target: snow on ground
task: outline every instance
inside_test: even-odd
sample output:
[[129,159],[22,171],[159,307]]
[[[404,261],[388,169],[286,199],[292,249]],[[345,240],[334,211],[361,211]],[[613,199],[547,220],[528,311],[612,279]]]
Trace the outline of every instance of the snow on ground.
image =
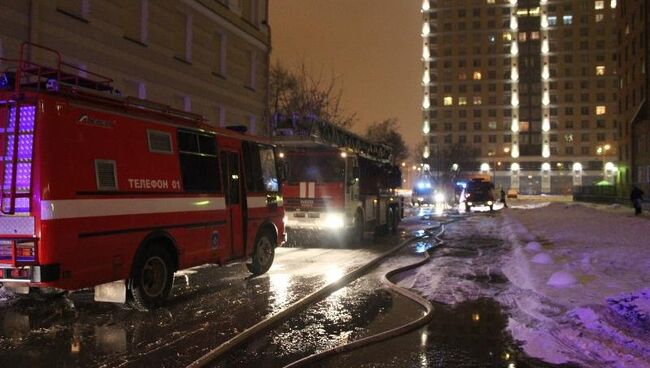
[[580,204],[559,200],[548,202],[543,199],[511,201],[510,208],[493,215],[478,214],[452,226],[446,235],[447,247],[438,251],[431,263],[403,277],[401,284],[418,289],[432,300],[450,304],[481,297],[493,297],[503,305],[510,315],[509,328],[515,339],[522,341],[526,353],[552,363],[575,362],[591,367],[650,367],[650,216],[635,217],[631,208],[607,205]]

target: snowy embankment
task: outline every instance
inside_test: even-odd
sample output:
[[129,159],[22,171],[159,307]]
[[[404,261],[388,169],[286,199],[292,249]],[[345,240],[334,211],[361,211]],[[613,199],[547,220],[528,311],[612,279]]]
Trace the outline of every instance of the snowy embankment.
[[631,209],[614,206],[587,205],[568,202],[513,201],[510,208],[493,215],[476,215],[451,225],[445,235],[447,245],[437,250],[431,263],[401,277],[400,284],[417,290],[433,301],[450,304],[486,297],[497,299],[509,316],[509,329],[515,339],[521,341],[527,354],[552,363],[576,362],[586,367],[650,367],[650,220],[646,217],[633,217]]
[[650,367],[650,220],[632,216],[630,211],[616,211],[604,206],[554,203],[548,206],[532,210],[514,209],[503,213],[502,236],[512,246],[510,254],[504,259],[503,272],[514,286],[540,296],[539,300],[549,300],[557,313],[544,313],[549,309],[547,303],[537,303],[535,298],[515,301],[519,313],[514,313],[509,326],[515,338],[526,342],[524,348],[530,354],[552,362],[578,361],[584,364],[629,367]]

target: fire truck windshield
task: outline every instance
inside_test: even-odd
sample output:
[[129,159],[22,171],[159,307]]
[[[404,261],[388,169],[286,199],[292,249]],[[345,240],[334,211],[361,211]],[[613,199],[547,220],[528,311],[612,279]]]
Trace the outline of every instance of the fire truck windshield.
[[315,155],[295,154],[291,154],[287,156],[288,172],[287,183],[294,183],[303,181],[324,182],[339,182],[344,180],[345,166],[345,161],[341,159],[338,155],[323,155],[321,154]]

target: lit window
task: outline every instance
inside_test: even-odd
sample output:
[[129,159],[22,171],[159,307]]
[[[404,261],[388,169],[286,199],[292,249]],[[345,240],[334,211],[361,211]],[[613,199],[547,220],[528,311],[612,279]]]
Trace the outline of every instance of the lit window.
[[530,128],[530,125],[528,121],[520,121],[519,124],[519,131],[522,132],[528,132]]
[[596,66],[596,75],[605,75],[605,70],[606,70],[605,66]]
[[549,16],[548,19],[548,24],[549,26],[553,26],[557,24],[557,17],[555,16]]
[[601,106],[596,106],[596,115],[602,115],[606,114],[606,106],[599,105]]
[[600,22],[604,19],[604,15],[601,13],[595,15],[595,22]]
[[502,38],[505,41],[511,41],[512,39],[512,35],[511,33],[506,31],[506,32],[503,33]]
[[467,103],[467,98],[465,97],[459,97],[458,100],[458,105],[466,105]]
[[527,38],[527,34],[524,32],[522,32],[518,34],[518,40],[521,42],[525,42]]
[[449,96],[445,96],[443,100],[444,105],[447,106],[453,105],[453,97]]
[[573,142],[574,138],[573,140],[573,134],[565,134],[564,137],[565,142]]
[[530,38],[532,40],[538,40],[540,37],[540,35],[538,31],[533,31],[532,33],[531,31]]
[[486,3],[489,4],[495,4],[495,0],[486,0]]
[[611,0],[610,2],[610,6],[612,9],[616,8],[617,4],[617,0]]
[[604,9],[605,7],[605,0],[596,0],[594,3],[594,9],[599,10]]
[[571,25],[572,23],[572,15],[564,15],[563,18],[563,23],[566,25]]
[[480,80],[482,79],[482,75],[481,72],[477,71],[476,70],[473,74],[473,79],[476,80]]
[[480,96],[474,96],[473,99],[473,104],[476,105],[480,105],[482,104],[482,100]]

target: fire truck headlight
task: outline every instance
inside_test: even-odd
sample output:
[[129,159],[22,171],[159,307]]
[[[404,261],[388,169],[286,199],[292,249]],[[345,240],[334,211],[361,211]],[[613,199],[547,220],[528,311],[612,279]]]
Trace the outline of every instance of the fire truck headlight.
[[443,203],[445,201],[445,197],[443,193],[437,193],[434,195],[434,199],[436,203]]
[[492,205],[494,203],[491,201],[487,201],[488,206]]
[[343,214],[339,213],[328,213],[325,218],[325,222],[324,225],[328,228],[330,228],[335,229],[344,227],[344,218]]

